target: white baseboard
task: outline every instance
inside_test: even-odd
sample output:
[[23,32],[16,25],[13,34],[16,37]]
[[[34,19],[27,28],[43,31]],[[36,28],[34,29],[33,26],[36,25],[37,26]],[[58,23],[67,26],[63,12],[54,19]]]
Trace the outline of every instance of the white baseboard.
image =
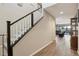
[[46,47],[54,41],[51,41],[49,42],[45,45],[39,49],[35,51],[35,52],[30,55],[31,56],[35,55],[37,53]]
[[77,51],[78,55],[79,53],[79,48]]

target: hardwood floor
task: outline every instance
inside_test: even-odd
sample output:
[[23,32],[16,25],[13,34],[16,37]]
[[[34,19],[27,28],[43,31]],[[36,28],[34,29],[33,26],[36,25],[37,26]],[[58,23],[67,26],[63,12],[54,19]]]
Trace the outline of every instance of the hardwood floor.
[[70,36],[68,35],[66,35],[62,38],[60,38],[57,36],[55,41],[49,45],[45,48],[41,50],[41,51],[34,55],[35,56],[78,56],[78,53],[75,51],[71,50],[70,45]]

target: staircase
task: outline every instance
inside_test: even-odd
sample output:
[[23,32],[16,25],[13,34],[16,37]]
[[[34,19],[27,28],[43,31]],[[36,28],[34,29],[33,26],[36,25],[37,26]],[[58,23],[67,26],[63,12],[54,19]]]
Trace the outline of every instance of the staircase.
[[[4,35],[0,35],[0,36],[3,40],[2,41],[2,43],[0,43],[1,44],[0,48],[3,48],[1,49],[0,49],[1,55],[6,56],[12,56],[13,54],[13,47],[26,35],[38,22],[43,18],[42,11],[42,5],[38,3],[36,4],[37,3],[33,4],[35,3],[31,4],[30,3],[30,7],[34,7],[36,9],[34,10],[31,9],[32,11],[28,13],[16,20],[11,21],[7,21],[7,34],[6,34],[4,39],[3,39]],[[24,7],[22,5],[24,4],[16,4],[20,7]],[[7,40],[6,41],[6,39],[7,39]],[[1,41],[0,40],[0,42],[1,42]]]

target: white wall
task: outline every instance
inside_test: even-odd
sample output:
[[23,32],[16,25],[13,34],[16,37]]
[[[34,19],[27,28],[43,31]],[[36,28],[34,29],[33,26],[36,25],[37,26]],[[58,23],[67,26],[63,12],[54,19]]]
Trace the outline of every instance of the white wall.
[[70,24],[70,19],[67,19],[59,17],[60,18],[56,18],[56,24]]
[[44,9],[45,8],[55,5],[53,4],[57,4],[55,3],[44,3],[42,4]]
[[55,39],[55,19],[52,18],[54,17],[52,17],[46,13],[45,12],[44,17],[32,30],[28,33],[27,34],[17,45],[13,48],[13,54],[17,56],[25,56],[32,55],[33,54],[41,48],[43,47],[49,43],[54,41]]

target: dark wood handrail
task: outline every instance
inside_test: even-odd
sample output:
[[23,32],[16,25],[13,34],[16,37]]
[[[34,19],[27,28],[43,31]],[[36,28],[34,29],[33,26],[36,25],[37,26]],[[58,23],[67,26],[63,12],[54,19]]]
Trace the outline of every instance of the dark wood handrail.
[[22,17],[10,24],[11,25],[12,25],[24,18],[29,15],[42,8],[39,8],[29,13]]

